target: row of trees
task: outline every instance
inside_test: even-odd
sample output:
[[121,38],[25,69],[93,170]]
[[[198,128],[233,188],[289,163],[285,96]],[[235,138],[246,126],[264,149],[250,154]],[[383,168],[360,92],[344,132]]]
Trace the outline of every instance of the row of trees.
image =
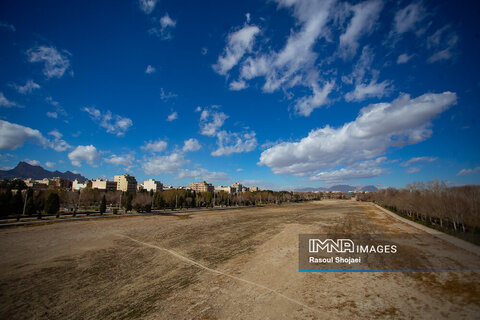
[[[319,200],[321,195],[316,193],[306,192],[298,193],[283,191],[269,191],[247,192],[236,194],[230,194],[222,191],[218,193],[208,192],[197,193],[191,190],[175,189],[156,192],[143,191],[135,193],[127,193],[119,191],[102,191],[95,189],[84,189],[80,191],[72,191],[61,189],[35,190],[27,188],[21,180],[0,182],[0,216],[25,214],[31,216],[46,214],[56,214],[60,211],[76,213],[77,211],[105,213],[109,207],[114,213],[121,209],[128,211],[149,212],[153,209],[164,209],[224,206],[244,206],[262,204]],[[51,205],[52,200],[55,205]]]
[[392,188],[379,190],[379,191],[358,196],[358,200],[365,201],[372,201],[397,213],[408,217],[413,220],[417,220],[421,222],[458,233],[480,234],[480,186],[447,187],[445,183],[436,180],[426,184],[421,182],[418,182],[407,185],[405,189],[398,190]]

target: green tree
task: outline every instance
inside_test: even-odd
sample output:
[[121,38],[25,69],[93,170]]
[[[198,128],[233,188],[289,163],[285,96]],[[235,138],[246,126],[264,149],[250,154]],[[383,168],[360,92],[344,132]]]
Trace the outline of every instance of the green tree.
[[100,214],[102,214],[106,212],[106,199],[105,195],[103,195],[100,206]]
[[26,203],[25,210],[25,214],[29,216],[33,216],[36,212],[37,211],[36,208],[35,203],[33,198],[29,198]]
[[50,193],[47,198],[45,202],[44,211],[47,214],[57,214],[58,217],[58,215],[60,207],[60,201],[59,197],[57,193]]
[[125,208],[126,212],[131,211],[133,208],[132,203],[133,199],[133,195],[132,193],[128,193],[128,196],[127,196]]

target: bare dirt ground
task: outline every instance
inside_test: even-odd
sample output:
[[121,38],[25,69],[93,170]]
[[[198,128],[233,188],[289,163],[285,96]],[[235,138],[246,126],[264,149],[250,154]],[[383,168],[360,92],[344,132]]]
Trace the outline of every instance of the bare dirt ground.
[[[414,238],[423,232],[390,217],[370,204],[351,201],[327,201],[234,210],[204,212],[178,216],[154,216],[70,222],[30,227],[21,227],[0,230],[0,319],[337,319],[383,318],[388,319],[471,319],[480,317],[480,273],[298,273],[298,234],[339,232],[362,233],[408,233]],[[433,261],[440,256],[449,261],[453,269],[478,262],[478,256],[433,237],[412,248],[412,259],[421,257]]]

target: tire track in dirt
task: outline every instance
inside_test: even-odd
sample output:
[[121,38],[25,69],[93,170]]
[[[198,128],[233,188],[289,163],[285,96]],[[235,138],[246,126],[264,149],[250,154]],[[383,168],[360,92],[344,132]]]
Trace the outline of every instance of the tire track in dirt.
[[172,250],[138,240],[126,235],[120,234],[116,234],[129,239],[137,243],[153,248],[166,252],[178,258],[179,259],[203,269],[210,272],[225,276],[238,281],[260,288],[275,294],[289,301],[307,309],[318,314],[323,314],[322,312],[316,309],[310,307],[306,305],[301,302],[287,296],[275,290],[260,284],[238,277],[208,267],[198,262],[184,256]]

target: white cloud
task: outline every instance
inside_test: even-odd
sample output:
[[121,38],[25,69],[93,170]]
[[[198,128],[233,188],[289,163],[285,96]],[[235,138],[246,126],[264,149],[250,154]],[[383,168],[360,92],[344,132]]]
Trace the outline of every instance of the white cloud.
[[51,131],[48,134],[53,136],[58,139],[61,139],[63,135],[57,130],[55,129]]
[[382,163],[386,160],[386,157],[381,157],[374,160],[370,160],[364,161],[355,166],[338,169],[337,170],[327,171],[320,172],[309,178],[309,180],[314,181],[319,181],[340,182],[350,180],[358,179],[375,177],[386,173],[386,170],[383,168],[379,168],[378,165]]
[[233,91],[239,91],[244,89],[248,87],[248,86],[244,80],[242,79],[243,80],[233,81],[231,82],[229,86],[229,89]]
[[73,151],[68,154],[68,158],[74,166],[81,167],[81,162],[84,161],[92,166],[96,167],[98,162],[100,159],[100,155],[96,148],[92,145],[88,145],[84,146],[81,145],[76,147]]
[[20,93],[23,94],[31,93],[33,90],[41,88],[40,87],[40,85],[36,83],[32,80],[28,80],[25,84],[26,85],[21,86],[16,84],[11,85]]
[[68,58],[71,54],[67,51],[63,50],[61,54],[55,47],[41,46],[37,46],[39,47],[32,48],[27,51],[28,60],[33,63],[40,62],[44,64],[43,74],[48,78],[61,78],[64,74],[66,70],[70,68],[70,62]]
[[410,166],[412,163],[423,162],[433,162],[437,160],[439,158],[435,157],[428,157],[424,156],[422,157],[416,157],[412,158],[407,161],[400,164],[401,166],[406,167]]
[[324,84],[323,88],[319,88],[316,83],[312,84],[313,95],[306,97],[301,98],[296,101],[295,110],[298,114],[308,117],[312,113],[314,109],[321,107],[329,102],[328,96],[334,87],[334,81],[331,81]]
[[199,168],[199,169],[192,170],[184,169],[179,170],[177,177],[177,179],[189,178],[193,178],[194,180],[215,181],[223,181],[230,180],[230,178],[226,173],[222,172],[215,172],[209,171],[203,168]]
[[241,168],[237,168],[236,170],[237,172],[241,172],[244,170]]
[[176,94],[171,92],[167,92],[162,88],[160,88],[160,98],[162,101],[170,99],[175,98],[179,95]]
[[453,31],[450,31],[450,26],[448,25],[438,30],[432,35],[428,37],[427,42],[427,48],[436,50],[434,54],[430,56],[427,60],[428,63],[432,63],[440,61],[444,61],[452,59],[455,55],[455,51],[459,38],[457,34]]
[[47,117],[56,119],[58,118],[58,114],[55,112],[48,112],[46,113]]
[[231,33],[228,36],[227,44],[222,55],[218,59],[217,63],[213,65],[213,69],[218,73],[222,75],[226,75],[230,69],[231,69],[237,64],[244,54],[252,49],[254,43],[255,37],[261,30],[256,26],[246,25],[241,29]]
[[160,152],[164,150],[167,146],[167,142],[164,141],[160,139],[159,139],[155,141],[150,141],[146,142],[144,146],[141,147],[141,149],[145,151],[156,152]]
[[254,131],[242,133],[234,133],[225,131],[221,131],[217,133],[217,149],[210,154],[213,156],[218,156],[229,155],[234,153],[238,153],[249,152],[255,149],[257,145],[256,135]]
[[48,141],[38,130],[1,120],[0,119],[0,150],[13,150],[23,146],[24,142],[27,140],[44,146],[48,145]]
[[118,155],[112,154],[109,158],[105,158],[104,161],[111,164],[118,166],[123,166],[129,169],[130,168],[134,165],[135,158],[132,154],[128,154]]
[[383,7],[383,3],[378,0],[369,0],[350,7],[350,9],[354,14],[345,32],[340,37],[340,50],[344,56],[354,56],[359,45],[358,40],[365,34],[371,33],[376,22]]
[[8,100],[1,91],[0,93],[0,107],[4,107],[8,108],[13,107],[23,108],[23,106],[16,103],[16,102]]
[[400,35],[406,32],[411,31],[419,33],[419,31],[417,27],[418,23],[424,19],[425,15],[425,10],[420,3],[412,3],[406,7],[397,11],[394,18],[394,33]]
[[204,46],[201,50],[201,54],[205,56],[208,52],[208,49],[205,47]]
[[120,115],[115,115],[108,111],[102,114],[102,112],[94,107],[85,107],[81,109],[88,113],[93,121],[97,122],[101,127],[105,128],[108,133],[116,134],[118,136],[124,136],[125,133],[133,124],[132,120],[128,118],[119,116]]
[[186,152],[197,151],[201,149],[201,146],[198,140],[193,138],[191,138],[189,139],[184,141],[184,145],[182,149],[183,152]]
[[51,96],[47,96],[49,97],[46,97],[45,101],[50,104],[56,107],[58,107],[59,106],[59,102],[54,100],[53,99]]
[[156,68],[150,65],[148,65],[145,71],[146,74],[151,74],[155,72],[156,70]]
[[48,133],[50,135],[54,137],[54,141],[50,141],[49,146],[53,149],[58,152],[61,152],[66,151],[66,150],[71,148],[71,146],[65,141],[61,139],[63,135],[57,130],[56,129]]
[[33,166],[41,166],[41,162],[37,160],[34,160],[26,159],[23,161]]
[[153,11],[156,5],[158,0],[140,0],[138,1],[139,7],[145,14],[151,14]]
[[376,79],[372,79],[369,84],[361,83],[357,84],[352,92],[348,92],[345,96],[345,100],[349,102],[352,101],[362,101],[368,98],[375,97],[380,98],[384,96],[388,95],[391,90],[389,87],[391,83],[385,80],[379,83],[376,82]]
[[463,169],[457,173],[457,176],[462,176],[469,175],[473,174],[478,173],[480,172],[480,167],[476,167],[473,169]]
[[397,64],[403,64],[408,62],[414,55],[409,55],[404,53],[404,54],[399,55],[397,60]]
[[178,117],[178,113],[174,111],[175,112],[172,112],[169,116],[168,114],[167,121],[169,121],[170,122],[176,120]]
[[215,136],[220,128],[223,126],[224,122],[228,117],[225,113],[216,111],[211,108],[203,108],[201,112],[199,125],[200,125],[202,135],[211,136]]
[[149,31],[150,34],[153,34],[159,37],[163,40],[167,40],[172,38],[173,37],[171,33],[172,29],[176,27],[176,21],[174,20],[166,13],[165,15],[158,20],[158,22],[160,26],[151,28]]
[[56,166],[56,164],[57,163],[48,161],[45,163],[46,167],[51,168],[57,167]]
[[0,21],[0,27],[3,28],[7,29],[13,32],[17,31],[16,30],[16,29],[13,25],[6,22]]
[[416,167],[412,167],[408,169],[407,172],[408,173],[410,174],[415,173],[420,171],[420,168]]
[[171,174],[177,172],[185,163],[184,156],[180,153],[172,153],[171,155],[165,156],[150,157],[145,159],[143,163],[143,168],[145,173],[148,174],[156,175],[164,173],[169,173]]
[[312,130],[308,136],[297,142],[286,142],[278,144],[262,152],[259,164],[269,166],[276,174],[292,174],[301,176],[314,173],[321,170],[332,169],[341,166],[351,166],[361,161],[372,159],[381,156],[391,147],[401,147],[406,145],[418,143],[427,139],[432,135],[431,120],[456,102],[456,94],[451,92],[446,92],[438,94],[428,93],[413,99],[408,95],[403,95],[390,103],[379,103],[370,105],[362,109],[356,119],[338,128],[333,128],[327,125],[323,128]]

